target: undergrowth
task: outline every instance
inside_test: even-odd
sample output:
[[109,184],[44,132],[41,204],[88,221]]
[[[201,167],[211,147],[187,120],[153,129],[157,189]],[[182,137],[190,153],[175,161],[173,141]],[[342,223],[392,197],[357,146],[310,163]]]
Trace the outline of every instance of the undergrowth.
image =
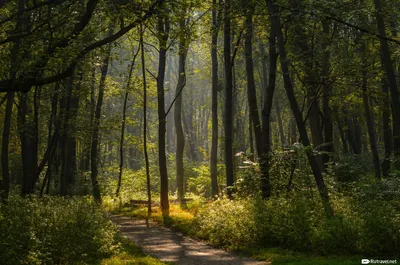
[[33,197],[22,198],[13,194],[9,199],[7,205],[0,206],[0,264],[4,265],[33,264],[91,264],[95,262],[118,252],[119,244],[116,239],[117,229],[111,222],[103,209],[94,203],[91,197],[72,198],[52,197],[47,197],[40,199]]

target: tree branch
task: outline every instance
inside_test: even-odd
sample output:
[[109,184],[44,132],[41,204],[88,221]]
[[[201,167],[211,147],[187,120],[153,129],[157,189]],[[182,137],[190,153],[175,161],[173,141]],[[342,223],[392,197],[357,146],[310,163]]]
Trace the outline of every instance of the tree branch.
[[[12,90],[24,92],[28,92],[32,86],[43,85],[52,83],[63,79],[72,75],[73,72],[80,59],[81,59],[90,52],[95,49],[115,41],[124,35],[140,23],[144,21],[153,15],[157,10],[157,8],[166,0],[157,0],[150,8],[143,17],[137,19],[126,27],[122,28],[114,34],[103,39],[93,43],[84,48],[73,60],[67,68],[63,71],[52,76],[46,78],[38,79],[35,77],[30,77],[23,79],[15,80],[9,79],[0,81],[0,92],[6,92]],[[79,26],[76,26],[74,30],[75,31],[79,30],[83,25]]]

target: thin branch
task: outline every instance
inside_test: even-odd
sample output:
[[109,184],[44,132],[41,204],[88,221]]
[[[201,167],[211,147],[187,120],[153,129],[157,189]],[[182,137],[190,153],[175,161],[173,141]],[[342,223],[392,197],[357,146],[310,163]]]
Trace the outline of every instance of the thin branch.
[[[51,0],[45,2],[34,4],[34,6],[32,7],[26,8],[21,12],[17,12],[0,21],[0,25],[1,25],[8,22],[12,20],[16,17],[23,15],[23,13],[32,11],[34,10],[48,5],[55,6],[59,5],[65,1],[59,0]],[[2,7],[2,5],[6,3],[6,1],[2,2],[0,0],[0,7]]]
[[32,77],[20,80],[15,80],[9,79],[0,81],[0,92],[6,92],[10,90],[14,90],[24,92],[28,92],[32,86],[49,84],[63,79],[72,75],[73,72],[80,59],[93,50],[117,40],[128,32],[133,28],[153,15],[157,10],[157,8],[166,0],[157,0],[146,13],[144,16],[137,19],[133,22],[124,28],[122,28],[115,34],[93,43],[85,48],[79,53],[65,70],[59,73],[49,77],[37,80],[35,77]]
[[343,20],[337,17],[330,14],[329,13],[328,15],[326,10],[320,10],[316,9],[317,12],[298,9],[295,9],[281,5],[279,5],[281,8],[292,11],[296,11],[301,12],[305,15],[311,15],[317,17],[321,15],[327,19],[335,21],[346,26],[360,31],[366,34],[376,37],[380,39],[383,39],[397,44],[400,45],[400,40],[384,36],[382,36],[379,34],[353,24]]
[[237,41],[235,45],[235,47],[231,60],[231,67],[230,71],[232,71],[234,64],[235,59],[238,49],[241,39],[244,29],[245,28],[242,28],[238,37]]
[[185,74],[184,83],[183,82],[182,86],[178,92],[175,96],[168,109],[166,113],[165,114],[166,117],[169,113],[171,109],[175,102],[182,92],[184,88],[186,85],[186,76]]
[[146,68],[146,72],[147,72],[156,80],[157,80],[157,76],[154,75],[151,71]]
[[159,49],[154,45],[150,43],[144,42],[143,41],[144,44],[149,46],[153,48],[158,52],[159,52]]

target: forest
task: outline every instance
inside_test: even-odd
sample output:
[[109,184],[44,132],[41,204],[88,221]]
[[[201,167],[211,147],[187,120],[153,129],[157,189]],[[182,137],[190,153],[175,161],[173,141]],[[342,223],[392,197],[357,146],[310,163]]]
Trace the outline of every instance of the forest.
[[[397,264],[400,252],[400,0],[19,0],[0,0],[0,158],[0,264],[232,264],[294,264]],[[180,252],[172,255],[164,239],[172,242]],[[183,243],[186,237],[194,239],[192,247]]]

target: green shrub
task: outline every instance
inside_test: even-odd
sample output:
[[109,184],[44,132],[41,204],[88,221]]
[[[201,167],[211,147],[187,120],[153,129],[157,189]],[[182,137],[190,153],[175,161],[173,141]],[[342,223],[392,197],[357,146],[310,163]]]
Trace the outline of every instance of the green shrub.
[[335,213],[333,217],[327,217],[324,213],[323,206],[317,194],[311,194],[307,191],[302,191],[281,196],[274,196],[266,200],[258,196],[247,198],[240,198],[233,200],[222,198],[209,204],[197,214],[196,219],[199,225],[198,235],[209,239],[214,243],[234,248],[243,248],[255,246],[260,247],[275,247],[321,254],[364,254],[382,256],[398,256],[400,252],[400,216],[393,206],[381,199],[371,199],[363,201],[357,194],[352,197],[346,197],[340,194],[331,194],[331,200]]
[[368,172],[372,170],[370,163],[369,156],[357,155],[354,154],[350,155],[343,155],[337,158],[335,162],[330,164],[333,173],[339,181],[344,182],[348,182],[357,181],[364,175]]
[[0,212],[0,264],[74,264],[78,262],[86,264],[112,253],[118,246],[115,240],[116,228],[110,221],[103,210],[93,202],[90,197],[74,198],[48,197],[41,199],[33,197],[24,199],[13,195],[6,206],[2,206]]
[[234,247],[251,244],[255,242],[255,221],[250,210],[251,209],[248,204],[249,202],[245,200],[230,200],[226,198],[219,198],[219,199],[208,205],[208,207],[202,211],[200,215],[198,215],[197,223],[199,226],[199,232],[198,236],[208,238],[213,243],[219,245],[228,245]]
[[[187,179],[187,191],[196,195],[203,196],[207,198],[211,197],[212,193],[211,181],[210,176],[210,168],[208,163],[198,164],[200,163],[191,163],[185,167],[185,176]],[[217,177],[220,191],[223,190],[225,181],[225,167],[221,164],[217,164]]]

